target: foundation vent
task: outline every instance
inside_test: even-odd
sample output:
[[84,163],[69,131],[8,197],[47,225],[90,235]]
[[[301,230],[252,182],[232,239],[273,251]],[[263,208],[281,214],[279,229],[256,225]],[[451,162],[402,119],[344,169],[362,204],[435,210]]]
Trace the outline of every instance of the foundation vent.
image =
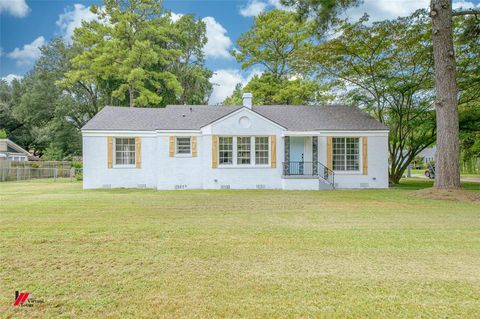
[[111,189],[111,184],[104,184],[103,183],[102,188],[107,189]]
[[222,185],[221,184],[220,189],[230,189],[230,185]]
[[369,183],[360,183],[360,187],[363,188],[368,188],[369,187]]
[[266,185],[264,184],[257,184],[256,187],[256,189],[266,189]]
[[137,184],[137,188],[141,189],[145,189],[146,188],[146,184]]
[[183,190],[188,188],[188,185],[184,184],[178,184],[176,185],[175,186],[175,190]]

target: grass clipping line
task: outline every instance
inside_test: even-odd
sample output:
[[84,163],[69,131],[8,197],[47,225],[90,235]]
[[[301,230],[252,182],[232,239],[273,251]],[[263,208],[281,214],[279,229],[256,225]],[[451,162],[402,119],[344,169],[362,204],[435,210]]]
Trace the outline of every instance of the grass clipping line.
[[418,190],[411,193],[410,195],[418,198],[422,198],[440,200],[444,200],[460,202],[467,202],[480,203],[480,192],[476,191],[461,189],[456,190],[440,189],[435,188],[427,188]]

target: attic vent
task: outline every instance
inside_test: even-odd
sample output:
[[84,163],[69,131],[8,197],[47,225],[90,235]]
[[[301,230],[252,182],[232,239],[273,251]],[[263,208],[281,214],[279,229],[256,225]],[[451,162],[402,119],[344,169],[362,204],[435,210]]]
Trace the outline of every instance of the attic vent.
[[178,184],[176,185],[175,186],[175,190],[180,190],[187,189],[188,186],[184,184]]
[[223,189],[230,189],[230,185],[221,185],[220,188]]
[[368,188],[369,187],[369,183],[360,183],[360,187],[363,188]]
[[137,188],[141,189],[145,189],[146,188],[146,184],[137,184]]
[[111,184],[104,184],[103,183],[102,188],[106,189],[110,189],[111,188]]
[[266,189],[266,185],[264,184],[257,184],[256,187],[256,189]]

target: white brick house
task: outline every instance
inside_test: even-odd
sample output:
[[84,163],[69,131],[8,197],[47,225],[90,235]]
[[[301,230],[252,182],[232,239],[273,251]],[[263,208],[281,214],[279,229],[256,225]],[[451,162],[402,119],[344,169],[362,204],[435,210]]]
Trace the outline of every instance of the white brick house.
[[93,118],[82,128],[83,142],[84,177],[83,185],[85,189],[96,188],[210,189],[305,189],[358,188],[388,188],[388,128],[355,107],[339,106],[251,106],[251,95],[246,95],[243,106],[184,106],[174,105],[163,108],[146,108],[106,107]]

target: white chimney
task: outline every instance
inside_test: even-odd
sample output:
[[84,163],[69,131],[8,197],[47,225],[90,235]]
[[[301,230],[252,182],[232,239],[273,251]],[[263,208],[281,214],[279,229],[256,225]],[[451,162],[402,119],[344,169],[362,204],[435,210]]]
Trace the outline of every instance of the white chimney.
[[252,100],[253,96],[252,93],[244,93],[243,96],[243,106],[248,108],[251,109],[252,107]]
[[4,139],[0,138],[0,152],[7,152],[8,148],[7,143],[7,139]]

